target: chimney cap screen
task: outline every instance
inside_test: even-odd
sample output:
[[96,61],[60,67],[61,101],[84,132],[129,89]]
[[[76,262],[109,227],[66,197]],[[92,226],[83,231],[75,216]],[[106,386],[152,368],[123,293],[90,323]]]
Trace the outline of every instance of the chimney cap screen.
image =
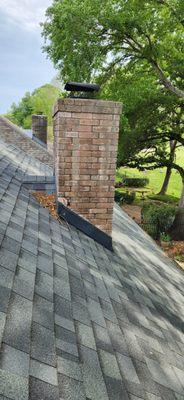
[[65,90],[67,91],[82,92],[92,92],[90,93],[98,92],[100,88],[100,86],[96,84],[83,83],[73,82],[67,82],[65,86]]

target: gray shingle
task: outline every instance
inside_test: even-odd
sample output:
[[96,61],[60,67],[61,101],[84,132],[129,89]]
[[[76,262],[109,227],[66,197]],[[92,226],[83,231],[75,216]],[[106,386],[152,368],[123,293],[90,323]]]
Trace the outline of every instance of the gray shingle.
[[135,369],[132,361],[131,358],[121,354],[117,353],[117,358],[122,376],[127,380],[131,382],[139,384],[140,382]]
[[6,313],[7,311],[8,306],[11,292],[10,289],[6,288],[7,287],[0,286],[0,311]]
[[40,296],[36,295],[34,296],[33,307],[33,321],[38,323],[51,330],[54,331],[54,320],[53,303],[47,300]]
[[129,353],[127,345],[124,337],[122,334],[122,332],[118,325],[115,324],[110,321],[107,320],[107,325],[109,336],[111,340],[112,345],[114,350],[120,353],[127,355],[129,355]]
[[173,369],[175,373],[175,374],[177,377],[183,389],[184,389],[184,371],[178,368],[174,367],[173,368]]
[[45,254],[39,254],[38,257],[38,267],[41,271],[46,273],[50,275],[51,276],[53,276],[53,265],[52,261],[49,257],[44,255]]
[[6,318],[6,314],[2,312],[0,312],[0,347],[1,349],[1,344],[3,336],[4,329],[5,325]]
[[49,400],[60,400],[59,395],[58,387],[49,384],[41,380],[37,379],[33,377],[30,377],[29,388],[29,400],[36,400],[40,399]]
[[52,277],[45,273],[37,269],[36,273],[35,288],[35,293],[52,302],[53,302],[53,281]]
[[91,318],[92,321],[98,324],[103,327],[106,327],[105,319],[104,318],[100,304],[92,299],[89,298],[88,301],[88,307]]
[[55,350],[55,348],[54,335],[52,331],[36,323],[33,323],[32,326],[31,354],[32,358],[49,365],[54,366],[56,365]]
[[22,250],[18,261],[18,265],[23,268],[30,272],[35,274],[36,273],[36,269],[37,261],[36,257],[30,253],[24,250]]
[[10,270],[11,271],[15,271],[17,264],[18,256],[4,248],[1,248],[0,251],[0,265]]
[[131,329],[131,327],[129,328],[123,328],[123,332],[128,349],[128,351],[131,357],[137,359],[141,361],[144,361],[144,356],[139,345],[135,335],[134,334]]
[[83,386],[81,382],[73,379],[61,374],[58,374],[59,387],[59,391],[60,395],[63,400],[86,400],[85,392]]
[[12,374],[19,375],[24,377],[28,377],[29,373],[29,355],[26,353],[18,350],[5,344],[4,344],[2,348],[1,358],[0,363],[0,368]]
[[54,293],[66,299],[67,300],[71,301],[71,297],[69,281],[68,275],[67,270],[66,272],[63,268],[64,274],[63,272],[63,277],[61,278],[54,277]]
[[18,375],[12,374],[4,370],[0,370],[0,393],[5,396],[13,400],[18,400],[16,399],[23,400],[29,400],[28,387],[28,379]]
[[74,294],[75,293],[80,296],[83,297],[85,296],[84,291],[84,287],[82,279],[79,279],[74,276],[70,274],[70,284],[71,290]]
[[75,379],[79,381],[83,381],[81,370],[81,367],[79,363],[65,358],[63,357],[59,357],[58,355],[57,360],[57,364],[58,372],[71,378]]
[[[64,400],[123,400],[183,400],[184,341],[182,333],[183,327],[183,274],[161,252],[141,229],[124,213],[115,206],[114,221],[117,239],[114,253],[106,250],[73,227],[58,223],[36,202],[21,184],[26,171],[26,179],[46,182],[44,173],[51,173],[45,167],[16,147],[2,144],[0,140],[0,243],[2,243],[0,263],[3,273],[1,275],[0,308],[8,314],[1,313],[0,337],[4,334],[1,365],[7,376],[3,376],[3,391],[10,400],[20,400],[25,392],[28,400],[59,400],[59,395],[56,378],[56,363],[58,359],[60,397]],[[32,352],[30,384],[28,397],[28,381],[20,381],[20,374],[29,374],[24,363]],[[29,172],[33,173],[33,167],[40,176],[29,176]],[[0,118],[0,137],[2,127]],[[82,376],[79,370],[82,365]],[[21,247],[19,261],[17,259]]]
[[78,322],[77,324],[78,340],[80,344],[90,348],[96,350],[96,345],[94,336],[92,328],[88,326]]
[[[112,378],[108,376],[105,376],[104,379],[107,388],[108,396],[109,400],[130,400],[130,398],[124,386],[122,381],[115,378]],[[136,400],[140,400],[140,398]]]
[[56,337],[56,348],[73,356],[78,357],[78,349],[76,344],[68,342],[69,341],[63,340],[58,338],[58,340]]
[[[158,384],[155,381],[152,374],[145,363],[134,359],[134,365],[141,384],[142,385],[138,385],[142,388],[142,387],[148,392],[154,394],[158,396],[160,395],[160,392]],[[138,394],[138,390],[136,394],[137,396]]]
[[146,358],[147,365],[152,375],[154,380],[160,384],[169,388],[175,391],[184,395],[184,390],[182,387],[178,378],[173,372],[173,371],[172,367],[166,364],[161,365],[157,362],[153,360]]
[[12,239],[6,236],[3,241],[2,243],[2,247],[8,250],[12,249],[11,250],[11,252],[16,254],[18,255],[20,251],[21,246],[20,242],[18,242],[14,239]]
[[93,324],[94,329],[95,339],[97,347],[97,348],[105,350],[109,352],[113,352],[113,348],[111,342],[110,337],[109,337],[107,329],[103,328],[96,324]]
[[36,244],[32,243],[33,242],[25,239],[24,238],[21,245],[22,249],[23,249],[31,253],[36,256],[38,252],[38,248]]
[[30,332],[32,312],[32,303],[28,300],[18,295],[13,293],[10,300],[9,311],[7,317],[5,329],[4,334],[4,342],[11,346],[23,351],[29,352],[30,338]]
[[86,396],[90,398],[92,400],[108,400],[108,397],[106,388],[103,377],[102,372],[99,361],[96,351],[90,349],[83,346],[82,347],[81,345],[80,350],[82,361],[82,367],[84,383],[86,394]]
[[10,238],[16,240],[16,241],[21,243],[22,242],[23,234],[23,230],[18,228],[19,226],[19,225],[12,223],[11,225],[13,226],[8,226],[7,230],[6,231],[6,235]]
[[[33,300],[34,290],[34,280],[30,280],[29,282],[24,281],[26,280],[19,279],[19,276],[15,276],[14,284],[13,287],[13,291],[19,295],[24,297],[31,301]],[[34,276],[32,273],[31,276],[32,274],[34,278]]]
[[[90,326],[91,324],[90,318],[87,306],[85,300],[83,305],[80,301],[72,301],[72,304],[73,318],[78,321],[85,324]],[[78,296],[77,296],[78,298],[80,297]]]
[[121,376],[117,361],[115,355],[110,353],[103,350],[99,350],[99,357],[103,373],[107,376],[113,379],[120,380],[121,380]]
[[111,303],[103,300],[102,298],[101,301],[100,301],[103,314],[106,319],[111,321],[116,324],[118,323],[115,312],[114,311],[113,307]]
[[54,295],[54,309],[55,313],[62,317],[67,319],[72,320],[72,311],[71,302],[57,295]]
[[52,385],[57,386],[58,383],[57,378],[57,372],[56,368],[50,366],[39,362],[36,360],[31,359],[30,362],[30,375],[34,377],[35,378],[39,379]]
[[73,321],[62,317],[57,314],[55,314],[55,324],[60,326],[64,328],[73,332],[75,332],[75,328],[74,323]]

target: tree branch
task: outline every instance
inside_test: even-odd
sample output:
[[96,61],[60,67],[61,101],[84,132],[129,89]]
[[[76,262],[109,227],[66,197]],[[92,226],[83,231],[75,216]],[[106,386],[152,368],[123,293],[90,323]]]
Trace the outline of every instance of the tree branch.
[[159,76],[160,81],[166,88],[167,89],[171,92],[184,99],[184,91],[181,90],[173,85],[170,81],[165,75],[163,71],[159,65],[156,60],[151,59],[150,62],[152,66],[155,70],[156,71],[158,76]]

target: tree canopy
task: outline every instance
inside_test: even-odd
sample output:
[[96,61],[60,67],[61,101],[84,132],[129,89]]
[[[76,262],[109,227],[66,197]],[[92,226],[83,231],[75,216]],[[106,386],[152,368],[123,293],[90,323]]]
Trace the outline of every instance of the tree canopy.
[[47,9],[46,20],[43,26],[43,35],[46,41],[44,50],[60,71],[63,79],[90,80],[95,76],[103,75],[104,81],[114,74],[116,68],[126,64],[145,63],[145,68],[154,72],[162,85],[179,97],[184,97],[183,77],[184,73],[183,57],[184,15],[184,0],[77,0],[73,1],[65,0],[54,0],[52,6]]
[[32,114],[41,112],[48,117],[48,124],[52,126],[52,108],[54,104],[59,96],[60,90],[49,84],[43,86],[34,90],[32,94],[28,92],[26,93],[18,104],[13,103],[9,112],[7,116],[15,123],[25,128],[31,128],[31,118]]

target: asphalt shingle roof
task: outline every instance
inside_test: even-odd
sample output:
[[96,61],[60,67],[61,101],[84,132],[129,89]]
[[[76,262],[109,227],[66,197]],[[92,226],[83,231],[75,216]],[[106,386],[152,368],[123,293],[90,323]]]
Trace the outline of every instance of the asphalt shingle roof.
[[53,219],[49,213],[39,205],[23,184],[31,174],[31,180],[41,175],[43,180],[47,180],[47,176],[52,176],[52,170],[15,146],[0,141],[0,326],[1,351],[0,368],[0,400],[25,400],[184,400],[184,341],[183,328],[184,300],[183,293],[184,275],[161,251],[151,239],[124,213],[115,206],[113,235],[114,243],[114,253],[110,252],[73,227]]

